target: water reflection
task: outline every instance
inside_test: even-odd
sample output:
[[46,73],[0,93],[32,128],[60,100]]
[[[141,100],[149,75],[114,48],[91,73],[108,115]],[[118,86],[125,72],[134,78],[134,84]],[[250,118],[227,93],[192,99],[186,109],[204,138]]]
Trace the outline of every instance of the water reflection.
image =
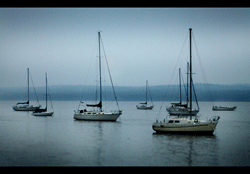
[[157,144],[154,150],[155,155],[162,159],[163,157],[167,158],[166,162],[161,165],[165,165],[172,166],[170,165],[179,166],[211,166],[218,165],[218,144],[216,136],[212,135],[201,136],[189,135],[185,135],[163,134],[157,134],[153,133],[153,141]]
[[[9,102],[1,102],[0,133],[1,138],[0,145],[0,165],[47,166],[65,165],[70,166],[143,166],[243,166],[249,166],[250,145],[250,136],[249,103],[238,103],[238,107],[236,111],[232,112],[220,112],[221,118],[213,136],[198,136],[182,135],[160,134],[153,134],[152,125],[154,112],[158,112],[156,109],[151,111],[137,111],[135,106],[138,102],[123,102],[124,112],[120,121],[111,122],[78,121],[73,119],[72,110],[71,105],[67,102],[55,101],[55,113],[54,117],[33,117],[30,112],[14,112],[11,106],[13,101]],[[208,107],[203,103],[205,110],[210,111],[212,107]],[[219,105],[232,105],[235,103],[223,104]],[[209,115],[205,111],[202,115]],[[154,107],[157,108],[157,101]],[[162,103],[158,102],[158,106]]]
[[99,144],[97,146],[97,156],[96,154],[97,160],[97,165],[100,166],[101,166],[101,154],[103,150],[102,148],[103,146],[103,133],[102,122],[97,122],[98,126],[98,140]]

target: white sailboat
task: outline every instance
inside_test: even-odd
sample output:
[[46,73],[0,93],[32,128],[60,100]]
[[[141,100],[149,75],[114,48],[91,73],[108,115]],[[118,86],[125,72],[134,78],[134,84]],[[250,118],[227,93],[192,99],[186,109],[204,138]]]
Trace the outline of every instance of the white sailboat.
[[156,121],[152,126],[153,130],[157,132],[155,133],[164,133],[183,134],[195,134],[208,135],[213,133],[216,128],[218,121],[221,118],[218,116],[214,116],[207,121],[195,119],[181,118],[173,118],[166,121],[165,120],[161,122]]
[[28,93],[28,98],[27,102],[19,102],[15,105],[12,106],[13,110],[18,111],[34,111],[34,110],[39,108],[42,106],[39,104],[38,97],[37,100],[39,105],[37,106],[29,105],[29,68],[27,68],[27,78],[28,86],[28,90],[27,95]]
[[[142,103],[139,103],[142,105],[136,105],[137,109],[144,110],[149,110],[153,109],[154,106],[153,103],[152,99],[151,94],[150,95],[152,105],[150,106],[147,105],[147,95],[148,91],[147,93],[148,89],[148,80],[146,80],[146,102]],[[148,92],[150,93],[150,91]]]
[[[196,96],[195,92],[194,94],[195,94],[196,102],[198,109],[192,108],[194,109],[190,109],[190,107],[192,104],[192,89],[195,91],[192,81],[190,81],[190,88],[189,87],[188,80],[187,81],[187,90],[188,88],[190,89],[190,101],[189,102],[188,89],[187,92],[187,99],[186,103],[182,103],[181,80],[181,70],[179,67],[179,80],[180,98],[180,102],[178,103],[171,103],[171,107],[166,107],[166,109],[169,113],[170,115],[179,116],[189,116],[191,114],[192,116],[196,116],[199,111],[199,107],[198,102]],[[189,72],[189,63],[187,63],[187,80],[190,73]]]
[[[110,74],[110,78],[114,93],[118,110],[116,111],[104,111],[102,108],[102,85],[101,60],[101,55],[100,40],[101,38],[100,31],[98,31],[99,50],[99,68],[100,86],[100,102],[97,104],[88,104],[85,106],[90,107],[96,107],[97,109],[98,110],[91,109],[93,110],[86,110],[88,109],[80,110],[80,107],[83,102],[81,100],[78,108],[79,109],[74,111],[74,119],[78,120],[93,121],[116,121],[118,118],[122,113],[122,112],[119,108],[118,102],[116,97],[112,80]],[[108,68],[109,74],[110,72]]]
[[32,114],[32,115],[37,116],[51,116],[55,113],[52,111],[53,112],[48,112],[47,109],[47,95],[48,97],[47,92],[47,73],[45,73],[46,79],[46,108],[44,109],[39,109],[39,108],[35,110]]
[[[218,121],[220,118],[219,116],[215,116],[206,121],[202,120],[199,120],[196,116],[195,119],[192,119],[192,90],[190,90],[190,109],[189,107],[190,116],[190,120],[188,117],[180,118],[181,117],[175,118],[170,118],[169,120],[165,121],[160,121],[160,123],[157,119],[156,122],[152,124],[152,129],[158,133],[172,133],[191,134],[212,134],[216,128]],[[190,39],[190,78],[190,89],[192,88],[192,53],[191,48],[192,44],[191,40],[192,30],[190,27],[189,31]]]

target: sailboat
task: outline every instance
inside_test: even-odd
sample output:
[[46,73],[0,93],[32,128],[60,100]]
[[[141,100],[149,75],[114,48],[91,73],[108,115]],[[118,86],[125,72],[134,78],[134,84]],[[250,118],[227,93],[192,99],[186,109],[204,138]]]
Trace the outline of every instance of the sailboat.
[[192,85],[192,47],[191,49],[192,43],[191,37],[192,35],[192,30],[190,27],[189,31],[190,41],[190,68],[189,66],[190,74],[189,72],[190,78],[190,106],[189,111],[190,119],[187,117],[183,117],[171,118],[165,121],[165,118],[164,120],[159,122],[157,119],[156,122],[152,124],[152,129],[158,133],[172,133],[191,134],[212,134],[216,128],[218,121],[221,118],[218,116],[214,116],[208,120],[206,121],[197,119],[199,118],[197,117],[194,118],[196,119],[192,119],[192,91],[191,93]]
[[[190,97],[190,101],[189,103],[188,92],[187,93],[187,99],[186,103],[182,103],[181,88],[181,70],[179,67],[179,80],[180,98],[180,102],[178,103],[171,103],[172,106],[170,107],[166,107],[166,109],[169,113],[170,115],[181,116],[189,116],[191,114],[192,116],[196,116],[199,111],[199,107],[197,99],[195,92],[194,94],[196,99],[196,103],[198,107],[198,109],[190,109],[192,105],[192,88],[195,91],[192,81],[190,81]],[[189,63],[187,63],[187,80],[190,73],[188,72],[189,70]],[[188,88],[188,80],[187,82],[187,90]],[[187,105],[190,104],[189,106]]]
[[54,112],[52,111],[53,112],[48,112],[47,109],[47,95],[48,97],[47,92],[47,73],[45,73],[46,79],[46,105],[45,109],[39,109],[39,108],[35,110],[32,114],[32,115],[37,116],[52,116]]
[[142,103],[139,103],[142,105],[136,105],[137,109],[146,110],[150,110],[154,107],[152,99],[151,94],[150,95],[152,105],[151,106],[147,106],[147,93],[148,89],[147,91],[148,87],[148,80],[146,80],[146,102]]
[[12,106],[13,110],[18,111],[34,111],[36,109],[40,108],[41,106],[39,103],[38,98],[37,100],[39,105],[37,106],[29,105],[29,68],[27,68],[27,75],[28,89],[27,94],[28,92],[28,98],[27,102],[19,102],[15,105]]
[[[95,121],[116,121],[118,118],[122,113],[122,112],[119,108],[118,102],[116,97],[112,80],[110,74],[111,85],[112,83],[113,91],[115,96],[117,107],[118,105],[118,110],[116,111],[111,111],[107,112],[102,109],[102,83],[101,60],[101,51],[100,40],[101,38],[100,31],[98,31],[99,52],[99,69],[100,87],[100,100],[98,104],[86,104],[87,107],[97,108],[97,110],[91,109],[93,110],[86,110],[88,109],[80,110],[80,106],[83,102],[81,100],[78,108],[79,109],[74,111],[74,119],[78,120]],[[108,68],[109,74],[110,72]]]

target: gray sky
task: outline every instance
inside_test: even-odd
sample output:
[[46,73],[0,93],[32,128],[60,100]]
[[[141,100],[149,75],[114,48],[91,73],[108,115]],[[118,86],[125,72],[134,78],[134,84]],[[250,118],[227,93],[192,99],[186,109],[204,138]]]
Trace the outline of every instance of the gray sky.
[[[115,86],[138,86],[145,85],[145,80],[149,80],[149,85],[164,85],[169,84],[175,66],[180,67],[185,71],[188,52],[188,39],[182,53],[181,50],[189,28],[192,28],[197,47],[208,82],[220,84],[250,83],[250,8],[222,8],[153,8],[106,8],[102,9],[94,8],[82,8],[50,9],[43,8],[9,9],[0,8],[0,87],[26,86],[26,71],[29,66],[35,86],[45,86],[44,72],[47,71],[50,85],[86,85],[86,79],[95,78],[90,75],[93,69],[96,71],[97,41],[97,31],[100,30]],[[196,83],[202,82],[198,61],[195,62],[196,52],[194,48],[194,68]],[[180,53],[183,58],[177,63]],[[172,83],[177,83],[174,76]]]

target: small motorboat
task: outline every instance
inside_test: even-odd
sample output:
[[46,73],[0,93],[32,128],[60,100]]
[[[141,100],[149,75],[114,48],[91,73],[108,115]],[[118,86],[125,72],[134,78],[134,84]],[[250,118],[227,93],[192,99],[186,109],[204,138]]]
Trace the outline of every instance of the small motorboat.
[[149,106],[148,106],[144,104],[140,105],[136,105],[137,109],[147,110],[151,110],[154,106],[155,105]]
[[236,106],[213,106],[212,109],[214,111],[233,111],[238,107]]

